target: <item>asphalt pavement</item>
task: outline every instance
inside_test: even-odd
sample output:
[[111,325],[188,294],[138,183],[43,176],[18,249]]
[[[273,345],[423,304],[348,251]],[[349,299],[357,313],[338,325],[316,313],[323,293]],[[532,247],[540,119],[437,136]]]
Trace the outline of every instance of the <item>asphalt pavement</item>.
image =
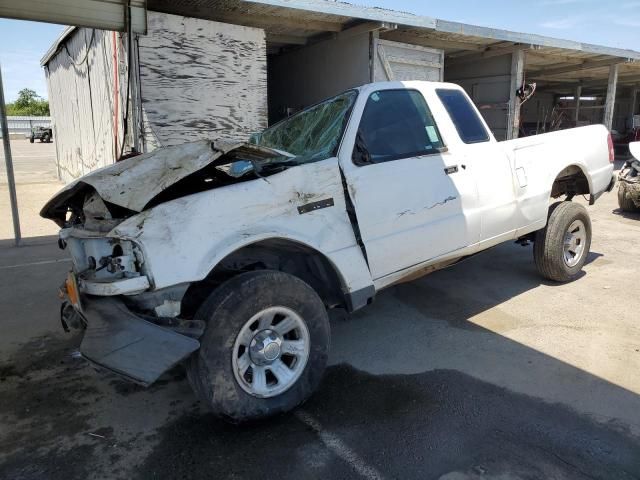
[[617,208],[614,192],[588,208],[593,220],[594,239],[583,277],[569,284],[557,285],[541,280],[534,269],[531,247],[504,244],[446,270],[382,292],[371,306],[351,316],[333,312],[331,364],[317,393],[294,413],[251,425],[231,426],[214,419],[191,393],[182,368],[176,368],[148,390],[97,371],[76,355],[80,337],[61,332],[57,288],[69,267],[65,252],[56,249],[54,237],[42,237],[43,244],[14,248],[9,241],[0,242],[0,316],[3,330],[0,336],[0,479],[249,479],[253,478],[306,479],[625,479],[640,478],[640,325],[638,318],[637,276],[640,266],[636,245],[640,234],[640,215],[622,214]]

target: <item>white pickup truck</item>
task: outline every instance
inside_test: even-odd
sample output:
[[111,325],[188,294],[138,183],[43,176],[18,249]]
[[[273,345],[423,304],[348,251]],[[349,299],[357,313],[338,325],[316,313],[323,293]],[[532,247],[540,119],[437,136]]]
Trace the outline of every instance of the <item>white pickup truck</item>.
[[290,410],[305,400],[319,384],[329,354],[330,330],[327,309],[338,307],[352,312],[369,304],[381,289],[435,271],[505,241],[534,242],[534,263],[543,277],[560,283],[574,279],[588,256],[592,231],[587,209],[571,200],[576,194],[589,196],[591,203],[614,186],[612,143],[604,126],[591,126],[498,143],[465,92],[457,84],[421,82],[373,83],[341,94],[298,113],[242,143],[203,141],[160,149],[94,172],[67,186],[43,207],[42,215],[61,225],[60,246],[70,250],[74,265],[63,287],[62,326],[85,329],[80,351],[88,360],[146,386],[178,363],[186,362],[188,377],[197,395],[221,417],[238,422]]

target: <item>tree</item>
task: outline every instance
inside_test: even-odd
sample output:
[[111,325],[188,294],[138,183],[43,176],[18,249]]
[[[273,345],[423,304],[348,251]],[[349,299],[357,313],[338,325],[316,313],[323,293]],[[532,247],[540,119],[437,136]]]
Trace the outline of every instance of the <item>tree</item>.
[[7,114],[10,116],[50,116],[49,103],[41,97],[33,90],[25,88],[18,92],[18,98],[15,102],[7,104]]

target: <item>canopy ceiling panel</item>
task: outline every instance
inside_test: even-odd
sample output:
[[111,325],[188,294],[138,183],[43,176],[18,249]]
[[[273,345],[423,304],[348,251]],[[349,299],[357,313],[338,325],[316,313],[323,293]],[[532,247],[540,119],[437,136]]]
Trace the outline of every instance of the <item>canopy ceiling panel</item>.
[[14,0],[0,0],[0,17],[86,27],[108,30],[124,31],[126,27],[126,5],[131,4],[131,23],[133,31],[137,33],[146,33],[146,0],[84,0],[22,0],[18,2]]

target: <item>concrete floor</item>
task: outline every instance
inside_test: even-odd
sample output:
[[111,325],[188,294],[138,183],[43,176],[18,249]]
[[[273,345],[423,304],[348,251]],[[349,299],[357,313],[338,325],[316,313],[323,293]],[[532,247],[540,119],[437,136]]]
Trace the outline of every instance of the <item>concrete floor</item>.
[[[11,144],[20,220],[22,235],[28,242],[32,242],[35,237],[57,234],[57,228],[55,224],[39,217],[39,212],[46,201],[65,185],[58,180],[56,165],[55,143],[41,143],[37,140],[33,145],[26,139],[11,139]],[[4,152],[0,147],[0,213],[5,221],[0,224],[0,240],[14,238],[5,165]]]
[[381,293],[373,305],[347,319],[336,315],[332,322],[333,346],[330,368],[318,393],[295,413],[255,425],[234,428],[214,420],[195,399],[179,367],[150,389],[135,387],[95,370],[73,355],[80,338],[60,332],[56,289],[69,265],[52,243],[16,248],[0,245],[0,316],[3,328],[0,338],[0,478],[29,479],[128,478],[319,478],[418,479],[640,478],[640,301],[638,296],[640,216],[620,215],[614,194],[608,194],[590,209],[594,232],[592,251],[582,277],[571,284],[555,285],[539,280],[533,265],[531,247],[505,244],[449,269]]

